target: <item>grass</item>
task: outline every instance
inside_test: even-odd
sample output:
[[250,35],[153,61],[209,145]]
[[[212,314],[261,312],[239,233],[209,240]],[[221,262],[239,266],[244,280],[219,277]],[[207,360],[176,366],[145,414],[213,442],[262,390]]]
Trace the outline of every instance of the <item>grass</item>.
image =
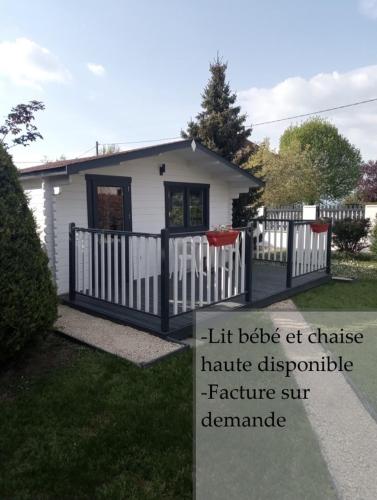
[[[116,357],[79,346],[52,334],[32,349],[15,366],[10,366],[0,374],[0,499],[114,499],[118,498],[180,500],[192,498],[192,423],[193,419],[192,380],[192,354],[188,352],[170,358],[148,369],[141,369]],[[291,498],[303,497],[303,490],[310,485],[305,498],[332,498],[333,490],[315,437],[299,401],[291,407],[295,431],[292,437],[286,440],[265,474],[256,467],[255,484],[262,484],[273,476],[281,479],[281,491],[289,491]],[[369,266],[375,266],[374,261],[363,259],[355,266],[339,261],[334,264],[350,270],[361,279],[351,283],[332,283],[299,295],[294,299],[300,309],[359,309],[377,309],[377,282]],[[358,360],[360,364],[355,381],[372,403],[377,405],[377,390],[375,386],[375,361],[377,353],[377,338],[373,347]],[[259,463],[258,455],[254,454],[255,465]]]
[[[188,351],[167,359],[147,369],[142,369],[116,357],[79,346],[51,334],[46,341],[32,350],[26,358],[0,375],[0,498],[25,499],[106,499],[127,498],[136,500],[147,499],[192,499],[192,457],[192,426],[193,418],[192,353]],[[257,453],[253,453],[248,471],[256,476],[254,482],[269,485],[271,477],[280,478],[279,488],[291,494],[280,498],[298,498],[307,489],[307,498],[334,498],[333,488],[316,440],[300,403],[294,402],[292,417],[295,430],[289,439],[287,434],[282,435],[281,455],[273,455],[274,470],[261,481],[251,465],[260,463]],[[286,460],[287,449],[290,449],[290,459]],[[272,444],[277,443],[271,435]]]
[[[300,310],[307,310],[318,311],[323,310],[346,311],[377,311],[377,259],[367,254],[351,258],[342,258],[336,257],[333,263],[333,272],[339,275],[356,277],[356,281],[348,282],[332,282],[323,286],[310,290],[294,297],[294,302]],[[357,346],[343,345],[332,345],[331,349],[334,354],[342,355],[354,361],[355,369],[351,375],[351,379],[362,397],[366,398],[377,413],[377,387],[376,381],[377,337],[375,329],[366,330],[365,343]]]
[[[0,486],[0,498],[35,499],[80,498],[185,499],[191,498],[192,454],[192,401],[191,354],[186,352],[148,369],[141,369],[113,356],[81,348],[67,363],[42,374],[4,376],[7,380],[7,389],[2,391],[0,402],[0,461],[1,465]],[[9,387],[10,378],[15,383]]]
[[350,256],[342,257],[335,253],[332,257],[332,272],[334,276],[339,276],[356,278],[364,280],[377,280],[377,258],[369,253],[362,253],[355,256]]
[[[288,401],[280,399],[281,390],[293,390],[296,398],[298,387],[294,378],[288,378],[278,372],[259,371],[254,369],[252,373],[229,373],[203,374],[197,378],[197,440],[196,448],[199,453],[197,465],[200,498],[214,498],[218,492],[221,498],[246,498],[245,484],[252,488],[252,495],[248,492],[247,497],[258,499],[277,498],[284,500],[298,499],[315,500],[319,498],[333,499],[337,498],[315,434],[312,429],[301,401],[292,399]],[[252,429],[217,429],[205,430],[201,429],[200,418],[210,410],[217,416],[242,415],[261,416],[268,415],[271,411],[286,418],[286,427],[282,429],[269,429],[256,427]],[[200,396],[203,390],[207,391],[207,384],[213,382],[227,388],[241,385],[258,388],[273,388],[276,392],[276,398],[272,400],[217,400],[216,404]],[[282,346],[278,344],[248,344],[240,345],[236,344],[225,346],[228,359],[246,359],[252,362],[254,367],[266,356],[281,360],[286,360]],[[211,322],[211,326],[219,330],[223,328],[235,331],[240,328],[246,331],[253,330],[255,325],[269,332],[273,331],[274,327],[268,315],[252,312],[248,314],[244,312],[241,316],[237,314],[219,318],[219,323]],[[197,350],[197,361],[200,367],[203,354],[208,359],[224,359],[224,346],[208,345]],[[206,331],[206,327],[202,328],[203,335]]]
[[327,284],[300,294],[294,297],[294,302],[300,310],[342,310],[346,311],[357,310],[377,310],[377,281],[371,280],[361,280],[352,282],[339,282],[333,281]]

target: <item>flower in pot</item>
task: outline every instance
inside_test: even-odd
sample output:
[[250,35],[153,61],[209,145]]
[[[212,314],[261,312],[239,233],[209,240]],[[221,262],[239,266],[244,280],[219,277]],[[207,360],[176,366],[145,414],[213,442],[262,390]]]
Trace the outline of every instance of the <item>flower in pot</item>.
[[322,233],[327,231],[330,225],[331,220],[327,218],[319,218],[314,221],[315,222],[310,223],[311,228],[312,232],[317,233]]
[[239,234],[239,230],[234,230],[231,226],[221,225],[214,228],[214,229],[206,232],[206,235],[209,245],[217,247],[223,246],[230,245],[234,244]]

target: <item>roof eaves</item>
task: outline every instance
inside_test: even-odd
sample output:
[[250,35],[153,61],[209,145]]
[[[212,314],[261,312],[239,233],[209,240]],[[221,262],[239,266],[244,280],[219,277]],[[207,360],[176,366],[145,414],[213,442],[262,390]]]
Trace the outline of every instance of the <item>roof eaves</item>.
[[259,179],[252,174],[233,163],[228,160],[217,153],[214,152],[199,142],[198,141],[197,145],[200,149],[206,152],[212,156],[216,158],[224,164],[232,169],[238,173],[252,180],[258,185],[261,187],[265,185],[265,182],[260,179]]
[[63,165],[58,167],[38,170],[28,171],[30,172],[24,172],[21,170],[19,170],[19,177],[22,179],[26,179],[36,177],[44,177],[60,175],[67,175],[67,165]]

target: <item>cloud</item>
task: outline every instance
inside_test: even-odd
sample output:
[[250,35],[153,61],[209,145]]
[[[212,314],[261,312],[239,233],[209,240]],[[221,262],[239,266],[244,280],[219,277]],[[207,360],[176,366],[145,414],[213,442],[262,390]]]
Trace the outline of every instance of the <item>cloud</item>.
[[[273,120],[314,111],[338,106],[377,97],[377,65],[373,65],[356,69],[343,73],[335,71],[331,73],[320,73],[308,79],[297,76],[289,78],[269,88],[258,88],[254,87],[238,92],[239,102],[244,112],[248,113],[248,122],[255,123]],[[336,125],[341,133],[360,149],[365,159],[373,158],[377,159],[377,102],[326,113],[322,115]],[[290,121],[254,127],[251,137],[252,140],[259,141],[266,137],[271,138],[271,143],[274,147],[278,147],[280,135],[292,123],[301,123],[303,119],[298,119]]]
[[100,64],[91,63],[87,63],[87,67],[90,72],[97,76],[104,76],[106,72],[105,67]]
[[373,19],[377,19],[377,0],[359,0],[359,6],[361,11],[364,15]]
[[14,41],[5,41],[0,43],[0,76],[4,77],[14,84],[41,88],[41,84],[53,82],[62,83],[70,80],[71,76],[69,72],[49,50],[26,38],[18,38]]

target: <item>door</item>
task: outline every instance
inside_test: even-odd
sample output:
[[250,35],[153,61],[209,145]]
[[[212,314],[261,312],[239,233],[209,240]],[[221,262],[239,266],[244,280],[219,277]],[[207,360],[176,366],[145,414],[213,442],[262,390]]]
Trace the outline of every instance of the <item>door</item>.
[[87,189],[88,223],[89,228],[122,231],[132,231],[131,196],[131,178],[119,176],[86,175]]
[[[131,178],[120,176],[86,175],[87,191],[88,227],[108,231],[132,231],[131,196]],[[121,255],[122,250],[121,239],[116,237],[116,233],[107,233],[103,246],[98,239],[97,251],[100,283],[104,278],[107,300],[114,301],[115,295],[115,282],[118,281],[118,289],[119,291],[122,283],[122,275],[124,275],[127,284],[129,280],[129,268],[127,264],[129,257],[129,236],[126,236],[125,255],[125,260],[126,266],[123,270],[121,264],[122,260]],[[116,277],[114,267],[115,259],[118,267],[118,274]],[[93,252],[92,261],[94,264],[94,239],[92,245]],[[102,273],[102,263],[105,263],[104,269]]]

